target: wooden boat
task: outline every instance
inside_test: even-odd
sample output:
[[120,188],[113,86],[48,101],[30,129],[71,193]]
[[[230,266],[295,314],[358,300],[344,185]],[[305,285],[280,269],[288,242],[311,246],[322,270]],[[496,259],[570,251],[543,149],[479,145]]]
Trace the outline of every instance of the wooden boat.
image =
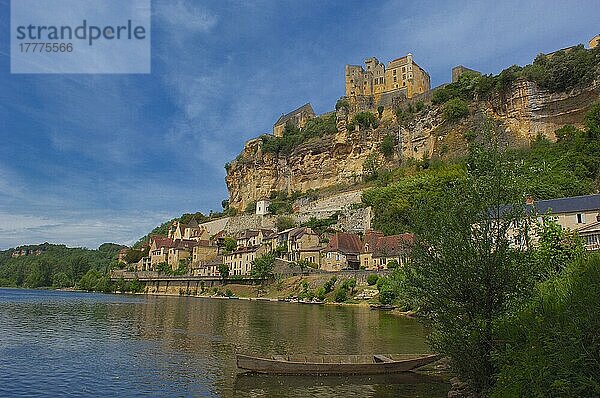
[[301,374],[338,375],[383,374],[405,372],[424,366],[439,359],[438,355],[348,355],[302,356],[274,356],[270,359],[237,354],[237,367],[244,370],[260,373],[275,374]]

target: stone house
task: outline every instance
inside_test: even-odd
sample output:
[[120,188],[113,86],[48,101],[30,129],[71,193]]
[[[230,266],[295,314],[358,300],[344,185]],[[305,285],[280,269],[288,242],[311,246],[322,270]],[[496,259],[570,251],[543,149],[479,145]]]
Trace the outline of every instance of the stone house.
[[530,206],[534,207],[538,215],[549,214],[561,227],[573,231],[577,231],[584,241],[587,250],[600,250],[600,194],[593,195],[588,195],[530,202]]
[[208,230],[199,224],[195,218],[192,218],[188,224],[184,224],[178,221],[174,221],[169,229],[168,233],[168,237],[174,240],[210,240],[210,234]]
[[360,256],[362,249],[362,243],[359,236],[355,234],[342,232],[336,232],[331,238],[325,249],[323,249],[323,257],[321,265],[321,268],[328,271],[338,271],[344,269],[359,269],[360,263]]
[[250,247],[262,245],[265,236],[269,236],[274,232],[269,229],[262,229],[252,230],[248,229],[238,233],[235,237],[237,242],[237,248]]
[[414,235],[408,233],[389,236],[385,236],[382,232],[370,230],[366,233],[364,239],[363,248],[360,257],[360,265],[366,269],[387,269],[387,264],[392,261],[396,261],[401,266],[405,264],[408,260],[410,252],[410,246],[414,241]]
[[286,125],[289,124],[295,127],[299,128],[303,128],[306,124],[307,121],[315,117],[314,111],[310,103],[307,103],[302,106],[298,108],[287,114],[283,114],[275,123],[273,127],[273,135],[276,137],[283,137],[284,130]]
[[173,245],[173,241],[171,238],[167,238],[160,236],[154,236],[150,238],[150,243],[149,256],[151,260],[151,266],[153,267],[160,263],[167,262],[168,260],[168,252],[169,248]]
[[191,258],[194,246],[195,246],[199,243],[194,240],[188,240],[182,239],[174,241],[172,246],[168,249],[167,260],[168,265],[170,266],[172,270],[176,270],[179,268],[181,261],[191,261]]
[[136,270],[139,271],[152,271],[151,257],[147,256],[146,257],[142,257],[136,264]]
[[278,232],[275,244],[275,248],[280,247],[284,247],[286,251],[283,258],[289,261],[297,261],[301,259],[301,255],[300,254],[301,250],[310,248],[313,249],[319,246],[320,239],[318,234],[316,234],[310,227],[297,227]]
[[206,262],[199,263],[192,266],[192,273],[194,276],[213,277],[220,277],[219,266],[223,264],[223,256],[218,256],[213,259]]
[[230,275],[240,275],[245,276],[250,275],[252,268],[252,261],[259,256],[268,253],[267,246],[256,246],[254,247],[244,247],[227,254],[223,254],[223,263],[228,266]]
[[215,242],[212,242],[208,240],[199,240],[196,245],[193,246],[192,251],[192,265],[204,263],[214,260],[217,257],[219,249]]

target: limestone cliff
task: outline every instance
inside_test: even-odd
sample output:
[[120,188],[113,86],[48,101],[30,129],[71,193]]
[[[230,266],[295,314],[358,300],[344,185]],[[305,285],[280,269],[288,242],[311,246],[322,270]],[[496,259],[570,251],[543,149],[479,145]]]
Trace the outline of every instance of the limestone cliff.
[[[393,167],[408,159],[460,156],[465,153],[467,146],[465,135],[467,131],[480,131],[483,125],[491,120],[510,146],[526,146],[539,134],[554,140],[554,130],[566,124],[582,125],[586,111],[600,98],[600,82],[596,81],[587,87],[563,93],[551,93],[538,89],[534,83],[519,80],[503,95],[498,94],[487,100],[474,101],[470,106],[470,116],[457,123],[443,122],[441,107],[429,106],[415,116],[413,121],[399,125],[391,108],[385,108],[379,128],[348,131],[346,125],[350,117],[343,108],[336,113],[338,133],[310,139],[298,146],[288,155],[263,152],[261,138],[247,142],[241,154],[228,165],[226,180],[230,195],[230,205],[240,210],[259,198],[268,197],[272,191],[302,191],[357,183],[362,180],[365,162],[376,162],[378,166]],[[386,158],[380,152],[380,144],[386,135],[391,135],[397,140],[394,154]]]

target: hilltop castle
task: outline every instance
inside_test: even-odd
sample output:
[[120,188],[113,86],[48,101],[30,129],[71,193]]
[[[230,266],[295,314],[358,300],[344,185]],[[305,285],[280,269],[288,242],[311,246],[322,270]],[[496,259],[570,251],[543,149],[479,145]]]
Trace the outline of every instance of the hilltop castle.
[[376,58],[372,57],[365,60],[366,71],[362,66],[352,65],[346,65],[345,84],[346,90],[345,97],[352,98],[358,96],[374,96],[377,103],[382,94],[387,93],[403,93],[407,98],[411,98],[416,95],[426,92],[430,89],[430,75],[413,60],[413,55],[409,53],[405,56],[389,62],[387,67]]

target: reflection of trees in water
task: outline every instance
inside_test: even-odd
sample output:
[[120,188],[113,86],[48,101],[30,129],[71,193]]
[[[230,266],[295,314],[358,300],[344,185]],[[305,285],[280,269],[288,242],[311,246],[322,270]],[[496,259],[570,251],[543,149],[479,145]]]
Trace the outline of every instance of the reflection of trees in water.
[[[142,340],[151,341],[154,365],[176,377],[187,379],[201,378],[207,380],[222,396],[230,396],[237,372],[235,361],[236,351],[261,355],[284,354],[328,354],[419,353],[428,351],[421,326],[414,320],[399,317],[361,307],[315,305],[185,297],[171,297],[149,296],[140,304],[135,304],[128,316],[135,326],[138,335]],[[326,385],[315,390],[332,389],[341,393],[346,387],[340,389],[334,385]],[[361,379],[354,379],[351,385],[363,386]],[[376,383],[369,385],[372,390],[378,387]],[[298,386],[299,391],[311,387]]]
[[311,376],[265,375],[245,373],[236,375],[233,396],[238,397],[275,396],[298,397],[306,397],[310,396],[319,397],[353,396],[370,397],[408,397],[415,396],[438,397],[445,397],[449,388],[447,378],[407,372],[398,374],[362,376]]

